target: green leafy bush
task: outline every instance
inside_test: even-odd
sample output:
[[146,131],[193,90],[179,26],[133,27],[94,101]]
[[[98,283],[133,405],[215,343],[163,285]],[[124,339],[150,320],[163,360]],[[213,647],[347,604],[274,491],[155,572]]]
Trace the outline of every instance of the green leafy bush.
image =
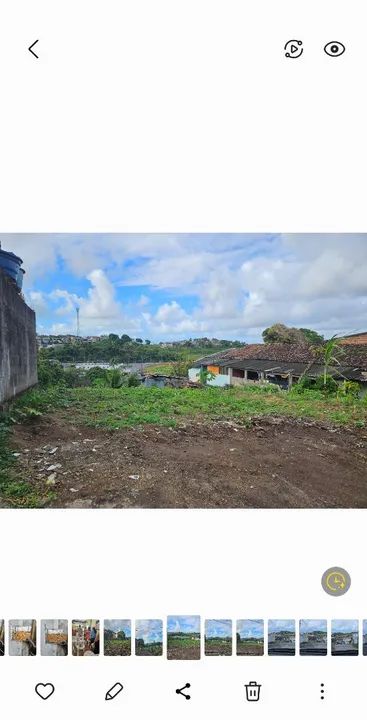
[[111,388],[115,388],[116,389],[121,387],[123,383],[122,379],[122,375],[120,371],[116,368],[110,371],[109,372],[109,383]]
[[99,367],[94,367],[90,369],[86,372],[86,376],[90,382],[91,386],[97,385],[101,386],[108,385],[108,370],[104,368]]
[[47,387],[51,385],[56,385],[64,381],[64,369],[61,363],[57,361],[41,360],[41,358],[38,362],[38,383],[40,387]]
[[84,371],[74,366],[64,369],[64,381],[67,387],[79,387],[88,386],[91,384],[89,379]]
[[339,395],[348,397],[352,399],[358,398],[360,393],[360,387],[358,383],[353,381],[344,380],[344,381],[339,388]]
[[137,387],[141,385],[141,383],[139,377],[136,373],[130,373],[127,378],[127,386],[130,387]]
[[317,378],[314,385],[315,389],[319,390],[325,395],[335,395],[337,392],[339,387],[337,382],[332,376],[328,375],[325,378],[321,376]]

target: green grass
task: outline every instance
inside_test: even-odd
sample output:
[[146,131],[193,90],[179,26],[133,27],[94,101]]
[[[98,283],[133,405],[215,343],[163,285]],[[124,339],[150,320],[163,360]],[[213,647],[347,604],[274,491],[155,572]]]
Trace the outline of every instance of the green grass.
[[104,654],[107,656],[131,656],[131,638],[127,638],[123,640],[114,638],[106,640],[105,638],[104,649]]
[[9,435],[10,429],[8,423],[0,420],[0,499],[6,505],[18,508],[34,508],[42,506],[52,499],[52,494],[48,491],[42,491],[27,481],[23,474],[17,468],[15,456],[9,447]]
[[12,424],[18,422],[31,422],[38,418],[45,412],[62,403],[62,394],[60,388],[54,388],[48,391],[36,389],[22,395],[11,407],[8,414],[0,416],[0,499],[3,503],[12,507],[25,508],[35,508],[47,504],[55,495],[48,489],[44,489],[29,482],[23,470],[19,469],[14,453],[10,446],[10,436]]
[[335,424],[362,427],[367,426],[367,405],[366,401],[332,397],[327,399],[319,392],[313,391],[297,394],[274,391],[255,386],[224,390],[220,388],[189,389],[127,388],[85,387],[66,390],[62,401],[69,407],[64,415],[65,419],[90,426],[114,429],[149,424],[173,427],[182,422],[190,420],[203,421],[230,420],[243,424],[249,424],[254,416],[266,416],[271,415],[307,419]]

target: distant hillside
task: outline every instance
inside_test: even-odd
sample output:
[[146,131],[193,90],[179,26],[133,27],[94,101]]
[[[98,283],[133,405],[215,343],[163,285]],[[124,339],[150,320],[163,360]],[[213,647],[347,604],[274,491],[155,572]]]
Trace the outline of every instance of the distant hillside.
[[46,359],[56,359],[62,362],[106,362],[116,364],[124,363],[155,362],[164,362],[184,360],[194,360],[209,353],[223,351],[231,347],[241,347],[245,344],[237,341],[202,338],[168,342],[156,344],[138,339],[134,340],[125,335],[121,336],[111,335],[90,341],[83,338],[74,338],[70,341],[70,336],[62,343],[62,336],[58,336],[57,342],[40,347],[40,356]]

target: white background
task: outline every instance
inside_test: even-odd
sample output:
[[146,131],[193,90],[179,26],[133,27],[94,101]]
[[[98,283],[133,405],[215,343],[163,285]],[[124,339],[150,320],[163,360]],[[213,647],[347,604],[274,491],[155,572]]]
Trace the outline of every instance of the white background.
[[[23,0],[1,1],[0,231],[271,231],[366,231],[366,187],[365,2],[331,0],[224,0],[103,0]],[[365,511],[2,511],[0,518],[2,558],[1,617],[164,617],[169,613],[199,613],[204,617],[315,617],[362,618],[367,615],[365,562],[366,518]],[[337,719],[360,708],[367,658],[209,658],[198,663],[171,663],[163,659],[13,658],[0,658],[1,712],[8,717],[65,717],[65,711],[96,719],[108,714],[138,718],[147,712],[164,717],[241,717],[250,711],[262,717],[281,712],[286,719],[318,712]],[[326,566],[345,565],[352,575],[352,589],[344,598],[333,599],[321,592],[320,577]],[[243,684],[251,679],[264,683],[261,703],[246,706]],[[304,40],[304,55],[298,60],[286,60],[282,46],[291,38]],[[44,704],[33,692],[36,681],[56,683],[56,695]],[[331,39],[345,43],[345,55],[329,59],[322,50]],[[126,690],[112,703],[103,702],[105,690],[119,679]],[[189,703],[174,694],[174,688],[191,681],[193,698]],[[319,682],[326,682],[327,700],[319,701]],[[38,61],[26,49],[37,39]]]

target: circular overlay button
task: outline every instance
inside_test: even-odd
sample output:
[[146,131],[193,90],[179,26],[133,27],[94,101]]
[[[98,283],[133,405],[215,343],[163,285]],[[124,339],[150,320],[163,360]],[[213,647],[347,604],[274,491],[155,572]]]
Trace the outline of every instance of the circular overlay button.
[[322,577],[321,583],[325,592],[333,596],[342,596],[350,589],[351,583],[351,578],[348,572],[344,569],[340,567],[332,567],[325,571]]

